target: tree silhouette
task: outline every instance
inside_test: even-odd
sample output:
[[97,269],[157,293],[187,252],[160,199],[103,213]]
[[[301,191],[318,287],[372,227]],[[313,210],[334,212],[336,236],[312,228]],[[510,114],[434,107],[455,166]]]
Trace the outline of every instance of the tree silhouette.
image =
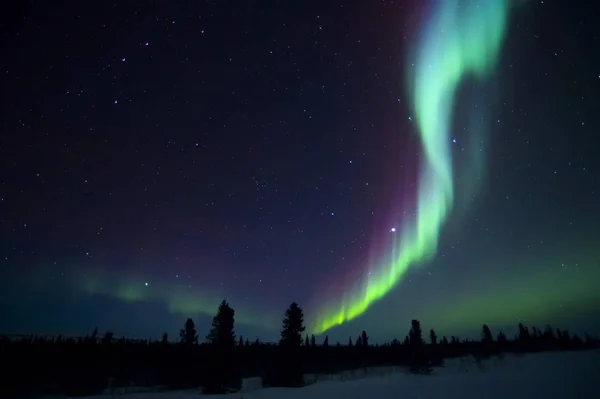
[[429,366],[426,352],[423,343],[422,332],[419,320],[413,319],[411,323],[411,328],[408,335],[409,339],[409,349],[408,353],[409,357],[410,371],[414,373],[430,373],[431,369]]
[[365,330],[363,330],[361,334],[361,342],[362,346],[367,347],[368,345],[369,338]]
[[328,337],[326,334],[324,341],[323,340],[323,345],[324,347],[328,347],[329,345]]
[[244,345],[244,341],[243,336],[240,335],[239,341],[238,344],[239,347],[243,347]]
[[314,334],[311,335],[311,339],[310,343],[312,347],[316,347],[316,338]]
[[301,334],[305,331],[303,311],[296,302],[293,302],[285,313],[285,317],[283,321],[283,327],[281,331],[281,337],[280,344],[289,347],[300,347],[302,342]]
[[213,318],[211,329],[206,338],[211,346],[212,355],[206,369],[208,382],[204,384],[202,392],[206,394],[213,394],[224,393],[231,389],[237,389],[241,387],[241,379],[235,368],[235,363],[233,357],[234,347],[236,343],[236,336],[234,331],[235,315],[235,311],[225,299],[220,304],[216,314]]
[[518,336],[519,340],[523,341],[527,341],[530,340],[531,337],[528,329],[521,323],[519,323],[518,328],[518,332],[519,330]]
[[161,343],[164,345],[167,345],[168,343],[168,334],[165,332],[162,337]]
[[359,335],[356,340],[355,342],[355,346],[358,347],[362,346],[361,336]]
[[436,345],[437,343],[437,336],[434,330],[432,329],[431,329],[429,334],[430,336],[430,341],[432,345]]
[[195,325],[192,319],[188,318],[186,321],[184,328],[180,330],[181,343],[189,345],[196,344],[198,343],[198,336],[196,332]]
[[[280,345],[283,349],[285,355],[279,357],[275,372],[277,383],[283,386],[303,386],[303,366],[301,354],[298,350],[302,344],[302,334],[305,330],[303,311],[294,301],[286,311],[281,332],[281,336]],[[311,344],[307,333],[304,344],[308,347]]]
[[351,337],[349,337],[348,346],[351,347],[353,346],[353,342]]
[[309,347],[310,345],[309,337],[308,334],[306,334],[305,339],[304,345],[305,347]]
[[420,327],[420,323],[418,320],[414,319],[411,323],[411,328],[409,332],[409,339],[410,345],[414,347],[421,346],[423,343],[421,325]]
[[482,342],[486,343],[487,344],[491,344],[493,341],[493,337],[490,328],[485,324],[483,324],[482,329]]
[[212,327],[206,338],[212,345],[225,348],[232,348],[235,344],[234,321],[234,316],[235,312],[228,303],[227,301],[223,300],[219,306],[217,313],[213,318]]

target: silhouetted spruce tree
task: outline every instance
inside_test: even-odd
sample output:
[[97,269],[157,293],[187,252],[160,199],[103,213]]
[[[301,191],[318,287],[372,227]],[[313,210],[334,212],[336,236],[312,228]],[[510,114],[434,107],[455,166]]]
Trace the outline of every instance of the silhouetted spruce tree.
[[283,327],[281,331],[281,337],[280,344],[289,348],[296,348],[301,346],[302,339],[301,334],[305,331],[303,311],[298,305],[298,304],[294,302],[290,306],[285,313],[285,317],[283,321]]
[[246,339],[245,344],[246,347],[249,347],[250,345],[249,341],[250,340]]
[[452,336],[451,339],[451,341],[450,341],[452,345],[456,345],[458,342],[455,336]]
[[309,347],[310,345],[309,337],[308,334],[306,334],[305,339],[304,345],[305,347]]
[[165,332],[162,337],[161,344],[166,345],[168,344],[168,334]]
[[521,323],[519,323],[518,328],[518,337],[520,341],[526,341],[530,340],[531,337],[528,329]]
[[[281,332],[281,337],[280,344],[285,352],[283,356],[279,359],[279,364],[275,365],[276,369],[274,370],[275,378],[270,383],[275,385],[295,387],[303,385],[303,366],[298,348],[301,346],[302,340],[301,334],[305,331],[303,311],[294,301],[286,311]],[[309,346],[309,338],[306,334],[306,345]]]
[[314,334],[312,334],[311,337],[311,342],[310,340],[311,347],[316,347],[316,338]]
[[349,347],[352,347],[353,346],[353,342],[351,337],[349,337],[348,344]]
[[411,323],[411,328],[409,332],[409,337],[410,345],[414,347],[420,347],[423,343],[421,326],[419,321],[414,319]]
[[217,313],[213,318],[212,327],[206,338],[211,345],[223,348],[231,348],[235,345],[234,320],[234,316],[235,312],[228,303],[227,301],[223,300],[219,306]]
[[184,328],[180,330],[180,335],[181,343],[189,345],[196,344],[198,343],[198,336],[196,333],[195,325],[192,319],[188,318],[186,321]]
[[244,345],[244,340],[242,335],[241,334],[239,339],[238,346],[239,347],[243,347]]
[[364,329],[361,334],[361,342],[362,346],[367,347],[368,347],[369,343],[369,337]]
[[448,343],[447,337],[445,336],[444,335],[441,341],[442,346],[443,345],[447,345]]
[[326,334],[324,341],[323,340],[323,345],[324,347],[328,347],[329,345],[328,337]]
[[437,336],[434,330],[432,329],[431,329],[429,334],[430,336],[430,342],[432,345],[436,345],[437,343]]
[[210,394],[224,393],[241,388],[241,379],[235,367],[233,359],[233,349],[236,343],[236,338],[234,330],[235,312],[233,308],[229,305],[227,301],[223,300],[219,306],[217,313],[213,318],[211,329],[209,333],[206,337],[211,346],[210,355],[210,361],[207,371],[207,380],[203,387],[203,393]]
[[410,342],[409,336],[407,335],[406,335],[404,340],[403,343],[404,346],[409,346]]
[[355,346],[358,347],[362,346],[361,336],[359,335],[356,340],[355,342]]
[[490,328],[485,324],[483,324],[482,329],[482,342],[486,344],[491,344],[493,341],[493,337]]
[[419,320],[413,319],[411,323],[411,328],[409,332],[409,355],[410,371],[414,373],[430,373],[431,369],[428,364],[428,360],[424,350],[421,326]]

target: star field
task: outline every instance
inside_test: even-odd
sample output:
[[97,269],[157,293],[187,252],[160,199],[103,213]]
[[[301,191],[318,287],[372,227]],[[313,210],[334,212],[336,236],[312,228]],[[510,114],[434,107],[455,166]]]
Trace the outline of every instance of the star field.
[[[418,62],[410,58],[428,7],[418,2],[244,2],[124,2],[93,5],[66,0],[53,4],[29,0],[3,19],[2,104],[0,151],[0,239],[2,332],[86,333],[96,326],[123,334],[150,336],[176,332],[187,316],[194,317],[201,332],[224,297],[236,310],[237,329],[243,335],[269,340],[277,337],[285,308],[294,300],[304,306],[307,322],[321,314],[325,302],[341,297],[365,275],[416,212],[420,162],[425,158],[418,134],[417,113],[403,75]],[[522,319],[534,323],[558,323],[574,329],[598,327],[596,282],[600,276],[600,177],[599,140],[600,44],[591,6],[568,7],[560,1],[529,2],[512,11],[493,73],[482,86],[466,80],[455,96],[450,144],[454,168],[455,204],[441,233],[435,257],[412,268],[395,287],[360,316],[327,332],[340,341],[364,328],[379,342],[403,335],[411,318],[419,317],[425,326],[456,333],[477,332],[482,323],[503,326]],[[469,168],[474,158],[481,167]]]

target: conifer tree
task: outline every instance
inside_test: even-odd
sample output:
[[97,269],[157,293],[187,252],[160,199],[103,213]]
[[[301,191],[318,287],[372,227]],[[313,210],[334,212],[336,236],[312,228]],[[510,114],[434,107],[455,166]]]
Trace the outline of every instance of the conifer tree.
[[349,337],[348,346],[351,347],[353,346],[353,342],[351,337]]
[[432,328],[430,331],[430,341],[432,345],[436,345],[437,343],[437,336],[434,330]]
[[308,334],[306,334],[304,344],[305,347],[309,347],[310,345],[310,343]]
[[197,344],[198,342],[198,336],[196,332],[195,325],[192,319],[188,318],[186,321],[184,328],[180,330],[180,336],[181,342],[188,345]]
[[524,341],[528,341],[531,337],[528,329],[521,323],[519,323],[518,328],[519,331],[518,336],[519,340]]
[[410,345],[414,347],[421,346],[423,343],[421,325],[420,327],[420,323],[418,320],[414,319],[411,323],[411,328],[409,332],[409,339]]
[[297,303],[293,302],[285,313],[285,317],[283,321],[283,327],[281,331],[281,337],[280,344],[287,347],[294,348],[300,347],[302,342],[301,334],[305,331],[303,311],[298,305]]
[[490,328],[485,324],[483,324],[482,329],[482,342],[489,344],[493,342],[493,337]]
[[366,347],[368,346],[368,342],[369,338],[365,330],[363,330],[361,334],[361,342],[362,346]]
[[228,303],[227,301],[223,300],[219,306],[217,313],[213,318],[212,327],[206,338],[212,345],[223,348],[230,348],[235,345],[234,320],[234,316],[235,312]]
[[316,338],[314,334],[311,335],[311,339],[310,343],[312,347],[316,347]]
[[324,347],[328,347],[329,345],[328,337],[326,334],[324,341],[323,340],[323,345]]

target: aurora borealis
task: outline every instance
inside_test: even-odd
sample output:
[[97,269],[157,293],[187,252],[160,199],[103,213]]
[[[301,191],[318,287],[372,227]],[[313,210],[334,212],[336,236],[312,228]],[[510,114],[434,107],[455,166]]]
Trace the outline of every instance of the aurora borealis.
[[396,285],[410,267],[416,263],[428,261],[435,257],[441,228],[450,214],[454,195],[451,148],[452,139],[450,125],[455,91],[463,76],[469,74],[484,75],[493,67],[504,35],[508,6],[505,0],[493,0],[482,3],[451,1],[436,3],[420,33],[424,39],[417,44],[415,69],[410,73],[407,86],[414,85],[410,98],[416,113],[416,121],[421,138],[423,157],[418,180],[416,217],[413,222],[402,225],[399,236],[393,243],[392,253],[382,266],[369,271],[362,289],[345,299],[337,311],[323,317],[315,329],[319,333],[362,314],[372,302],[382,297]]
[[176,333],[186,317],[193,317],[202,332],[223,297],[236,309],[237,332],[247,338],[276,339],[285,307],[296,300],[304,309],[309,330],[343,342],[363,329],[380,342],[404,335],[412,317],[445,334],[476,334],[482,323],[505,328],[521,320],[537,324],[558,323],[573,330],[598,328],[600,211],[598,142],[600,73],[593,13],[555,3],[456,0],[358,5],[323,2],[239,6],[233,13],[225,4],[170,4],[97,6],[66,1],[61,16],[44,3],[20,10],[7,32],[11,45],[3,65],[4,135],[1,140],[0,249],[4,276],[0,284],[1,333],[47,333],[84,334],[97,326],[119,335],[150,336]]

